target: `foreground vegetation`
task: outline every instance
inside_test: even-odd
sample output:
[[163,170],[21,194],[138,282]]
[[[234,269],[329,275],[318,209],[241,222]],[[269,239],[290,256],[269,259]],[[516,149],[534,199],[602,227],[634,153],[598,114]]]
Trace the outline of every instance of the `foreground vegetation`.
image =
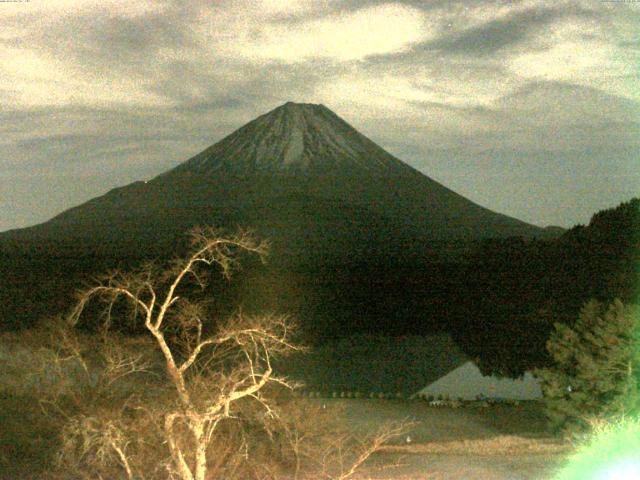
[[[273,372],[272,359],[301,349],[293,341],[294,325],[287,317],[273,315],[249,316],[239,313],[224,322],[210,318],[205,299],[193,299],[205,286],[212,267],[228,277],[237,265],[238,251],[264,255],[267,246],[245,233],[223,238],[209,228],[192,231],[191,253],[161,268],[149,263],[132,272],[111,272],[80,293],[77,305],[68,317],[48,320],[39,331],[32,332],[34,344],[20,343],[5,362],[21,377],[6,385],[4,393],[8,404],[36,399],[48,423],[34,422],[45,430],[55,431],[57,440],[42,449],[48,477],[154,479],[204,480],[208,478],[277,478],[286,470],[293,470],[295,477],[347,479],[387,439],[404,431],[402,425],[386,427],[367,440],[353,438],[341,431],[337,413],[293,399],[285,392],[295,386]],[[142,322],[144,336],[126,337],[113,331],[122,322]],[[11,465],[25,439],[10,436],[3,442],[14,451],[3,452],[2,461]],[[77,330],[85,317],[96,332],[84,333]],[[27,410],[16,418],[34,417],[37,413]],[[95,302],[103,304],[103,308],[90,310]]]
[[550,366],[537,372],[542,381],[547,416],[555,429],[571,434],[590,431],[594,422],[617,422],[620,417],[640,415],[640,310],[634,305],[624,305],[619,299],[607,306],[593,299],[584,305],[576,322],[572,325],[557,323],[554,331],[547,343],[553,362]]
[[586,480],[609,479],[631,479],[640,477],[640,419],[632,417],[621,417],[614,421],[597,420],[592,423],[592,432],[586,441],[582,442],[570,458],[565,468],[561,470],[554,480]]
[[[377,478],[381,479],[420,478],[431,474],[435,478],[466,478],[460,475],[446,476],[446,472],[468,472],[481,467],[492,474],[486,479],[547,478],[543,473],[556,471],[568,452],[568,445],[548,433],[540,405],[535,402],[525,402],[518,405],[460,408],[432,408],[424,401],[361,399],[291,399],[280,396],[278,406],[280,411],[297,418],[301,450],[310,455],[301,462],[298,478],[327,478],[317,462],[319,453],[331,453],[331,468],[337,468],[339,458],[335,450],[338,440],[342,441],[344,465],[350,467],[365,445],[372,446],[371,439],[376,437],[381,425],[408,421],[412,424],[404,434],[391,439],[369,458],[354,474],[354,478]],[[54,477],[52,471],[59,453],[61,436],[57,429],[60,419],[50,415],[43,415],[35,394],[19,396],[15,395],[0,397],[0,419],[7,428],[0,429],[0,450],[5,455],[0,461],[0,479],[30,478],[71,480],[83,477],[59,469]],[[229,455],[226,460],[260,464],[271,468],[271,473],[261,470],[261,478],[294,479],[296,470],[295,456],[287,456],[286,443],[272,443],[283,436],[274,431],[274,440],[256,430],[255,434],[260,444],[251,457]],[[115,463],[108,478],[126,478],[126,474]],[[228,478],[228,470],[218,467],[209,478]],[[148,452],[150,465],[160,457],[160,452]],[[507,460],[511,466],[508,476],[501,473]],[[25,334],[15,339],[23,346]],[[215,448],[225,447],[224,442],[216,442]],[[296,411],[305,415],[294,415]]]
[[[209,230],[195,231],[189,255],[165,265],[143,264],[141,268],[110,273],[81,293],[72,316],[44,322],[36,330],[5,336],[5,351],[0,351],[3,371],[1,401],[0,470],[9,478],[176,478],[187,480],[214,478],[349,478],[390,436],[400,433],[403,427],[389,427],[365,439],[346,430],[343,418],[334,408],[339,402],[317,402],[290,397],[295,385],[274,373],[273,360],[299,350],[294,325],[285,315],[250,315],[239,309],[222,322],[212,312],[220,312],[215,283],[207,291],[207,271],[228,275],[235,269],[240,251],[263,256],[266,247],[249,236],[221,238]],[[485,371],[512,374],[543,363],[547,414],[559,428],[576,424],[589,432],[594,418],[605,425],[622,423],[625,415],[638,415],[638,341],[634,310],[620,302],[605,307],[615,295],[628,303],[637,290],[635,269],[639,250],[637,224],[639,200],[633,201],[595,216],[589,227],[575,228],[556,243],[511,240],[485,244],[449,281],[465,277],[465,299],[447,287],[442,293],[451,323],[458,335],[474,341],[466,350],[478,356]],[[468,439],[450,443],[405,447],[406,452],[458,452]],[[500,440],[484,440],[479,449],[507,451],[527,444],[508,436]],[[572,313],[587,296],[599,299],[586,305],[579,317]],[[457,323],[460,318],[473,318],[474,325]],[[314,299],[325,306],[327,298]],[[557,298],[542,294],[551,290]],[[339,300],[331,308],[342,309]],[[530,355],[513,356],[526,350]]]

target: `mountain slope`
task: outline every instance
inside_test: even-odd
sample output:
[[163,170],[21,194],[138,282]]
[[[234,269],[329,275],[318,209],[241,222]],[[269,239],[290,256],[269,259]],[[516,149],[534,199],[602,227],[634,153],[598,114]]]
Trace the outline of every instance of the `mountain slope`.
[[279,172],[321,174],[337,169],[344,173],[360,170],[386,174],[398,173],[407,169],[407,165],[399,161],[360,133],[323,105],[299,104],[289,102],[257,118],[178,167],[173,172],[189,172],[202,175],[210,175],[218,170],[245,174],[249,172]]
[[192,225],[205,223],[228,227],[242,226],[252,228],[272,240],[281,254],[290,249],[301,253],[307,246],[332,250],[327,254],[352,256],[352,249],[366,251],[395,243],[402,249],[408,244],[432,240],[450,240],[513,236],[544,236],[544,230],[509,217],[492,212],[466,199],[400,161],[364,136],[323,105],[287,103],[252,121],[186,162],[148,182],[135,182],[62,213],[46,223],[23,230],[7,232],[0,237],[17,239],[50,238],[72,242],[112,244],[169,239],[181,234]]

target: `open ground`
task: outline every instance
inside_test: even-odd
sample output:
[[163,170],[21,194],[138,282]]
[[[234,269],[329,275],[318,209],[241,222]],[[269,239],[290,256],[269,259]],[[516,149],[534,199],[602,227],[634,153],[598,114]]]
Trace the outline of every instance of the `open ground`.
[[[413,425],[408,433],[397,439],[376,454],[360,473],[360,478],[395,480],[423,479],[436,480],[460,479],[469,480],[550,480],[570,452],[571,446],[552,436],[547,430],[545,420],[538,402],[524,402],[518,405],[495,405],[487,407],[476,406],[463,408],[431,407],[425,402],[388,400],[359,400],[325,400],[329,402],[340,402],[344,404],[347,420],[352,429],[359,433],[373,432],[384,422],[412,421]],[[389,468],[380,468],[381,465],[393,465]]]

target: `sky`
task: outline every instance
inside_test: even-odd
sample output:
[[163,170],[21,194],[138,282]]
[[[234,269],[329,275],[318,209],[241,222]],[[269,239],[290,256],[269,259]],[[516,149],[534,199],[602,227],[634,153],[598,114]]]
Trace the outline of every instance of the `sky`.
[[33,225],[118,186],[151,178],[184,161],[252,119],[288,101],[324,104],[393,155],[462,195],[490,209],[541,226],[586,224],[593,213],[640,195],[640,1],[551,1],[217,0],[0,0],[0,231]]

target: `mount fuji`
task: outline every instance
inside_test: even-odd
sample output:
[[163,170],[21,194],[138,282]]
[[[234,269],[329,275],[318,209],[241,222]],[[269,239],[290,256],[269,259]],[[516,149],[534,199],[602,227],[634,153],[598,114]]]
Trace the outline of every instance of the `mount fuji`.
[[543,229],[486,209],[459,195],[399,160],[359,132],[325,106],[289,102],[257,118],[185,162],[147,182],[138,182],[116,189],[60,214],[42,225],[1,233],[0,238],[26,241],[43,239],[109,251],[141,244],[169,244],[193,225],[209,224],[232,229],[238,226],[253,229],[258,235],[271,240],[276,258],[338,257],[351,258],[376,254],[384,255],[419,249],[426,242],[467,240],[515,236],[534,237],[546,235]]
[[70,307],[72,292],[95,275],[114,268],[128,270],[143,261],[164,259],[183,253],[185,232],[195,225],[211,225],[231,232],[239,227],[252,230],[271,245],[267,266],[248,263],[235,284],[215,291],[221,311],[240,305],[247,311],[280,311],[305,320],[305,328],[313,338],[329,338],[337,332],[428,332],[454,322],[450,305],[464,304],[466,281],[464,254],[478,241],[491,238],[550,236],[546,230],[491,211],[466,199],[394,157],[322,105],[287,103],[253,120],[189,160],[146,182],[140,180],[61,213],[47,222],[28,228],[0,233],[0,270],[6,283],[0,290],[0,325],[24,325]]

